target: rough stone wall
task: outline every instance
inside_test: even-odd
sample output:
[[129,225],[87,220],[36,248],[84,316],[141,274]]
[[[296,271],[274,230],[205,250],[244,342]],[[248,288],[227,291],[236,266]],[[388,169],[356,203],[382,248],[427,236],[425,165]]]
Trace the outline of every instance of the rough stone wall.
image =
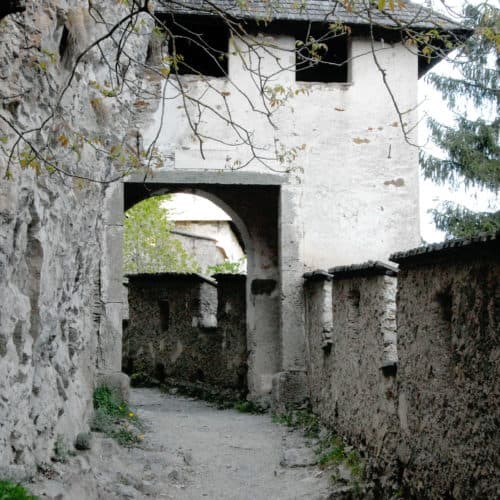
[[398,454],[404,466],[404,484],[414,496],[434,498],[498,498],[500,494],[500,481],[498,471],[498,451],[500,447],[500,438],[498,434],[500,361],[499,357],[500,307],[500,248],[498,244],[485,248],[464,249],[455,255],[435,255],[428,258],[401,260],[398,289],[398,349],[401,362],[398,378],[400,387],[399,408],[401,431],[401,442]]
[[[345,267],[306,273],[305,291],[308,373],[308,382],[313,409],[323,420],[353,443],[370,450],[368,469],[383,489],[395,479],[406,498],[459,499],[499,497],[498,452],[500,441],[498,430],[498,381],[500,373],[500,352],[498,340],[500,316],[500,248],[498,234],[471,241],[457,241],[416,249],[390,256],[399,265],[396,302],[396,278],[387,276],[359,276],[366,265]],[[397,334],[397,353],[393,344]]]
[[[30,162],[30,151],[22,141],[8,169],[7,157],[15,141],[13,129],[26,130],[38,127],[50,113],[69,77],[72,64],[81,49],[103,34],[106,28],[86,14],[89,5],[87,1],[43,0],[27,3],[25,13],[6,16],[0,23],[0,92],[2,96],[0,130],[2,145],[0,160],[0,463],[11,468],[0,472],[12,478],[17,466],[21,475],[36,464],[50,460],[58,433],[70,442],[86,426],[91,410],[91,401],[101,326],[108,313],[101,301],[105,279],[102,273],[101,258],[105,252],[103,211],[109,186],[62,174],[46,167],[37,160]],[[43,130],[26,136],[32,146],[45,153],[48,146],[54,165],[79,176],[106,179],[115,172],[107,157],[85,141],[99,140],[104,145],[124,141],[134,116],[129,112],[132,94],[125,90],[120,99],[99,97],[90,82],[105,80],[109,69],[102,56],[114,57],[114,45],[109,41],[102,43],[102,53],[95,49],[85,56],[74,72],[74,77],[53,118]],[[149,27],[146,21],[129,40],[128,50],[140,60],[145,59]],[[93,1],[106,20],[113,23],[127,11],[124,5],[114,2]],[[140,88],[142,70],[133,65],[132,70]],[[65,28],[71,40],[63,48],[61,42]]]
[[217,274],[213,276],[218,284],[217,334],[221,336],[221,365],[231,376],[231,385],[241,390],[247,391],[247,363],[246,324],[246,275],[233,274]]
[[[123,367],[130,374],[142,372],[162,381],[166,376],[182,382],[202,382],[217,387],[245,391],[246,385],[245,277],[220,275],[220,284],[210,283],[197,275],[165,273],[158,275],[143,275],[129,276],[129,295],[130,321],[124,333]],[[210,307],[212,314],[206,314]]]
[[313,410],[326,422],[355,445],[369,448],[372,453],[378,457],[378,467],[385,462],[390,463],[397,443],[398,426],[397,417],[397,392],[394,370],[382,370],[386,360],[387,335],[395,335],[395,310],[396,278],[391,276],[355,276],[338,280],[321,274],[307,278],[305,285],[307,345],[308,349],[308,382]]

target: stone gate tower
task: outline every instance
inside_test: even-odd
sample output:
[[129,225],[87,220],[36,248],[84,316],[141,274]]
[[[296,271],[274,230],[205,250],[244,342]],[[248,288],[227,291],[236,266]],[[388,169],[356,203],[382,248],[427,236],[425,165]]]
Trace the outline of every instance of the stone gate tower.
[[303,272],[313,269],[374,259],[385,260],[392,251],[414,247],[420,243],[418,212],[418,152],[416,146],[417,80],[435,61],[424,58],[408,40],[408,33],[452,26],[423,8],[410,4],[398,12],[367,17],[362,9],[349,12],[336,2],[315,0],[300,6],[288,0],[273,9],[270,2],[254,1],[245,6],[222,0],[207,2],[192,0],[164,7],[157,13],[166,36],[157,59],[159,71],[168,76],[163,90],[165,98],[153,121],[141,125],[145,144],[157,137],[157,148],[167,160],[147,178],[130,177],[110,195],[108,253],[113,256],[108,267],[109,342],[103,356],[103,367],[120,371],[121,302],[120,235],[123,210],[149,196],[169,192],[191,192],[210,198],[232,216],[248,254],[247,306],[248,374],[250,397],[284,402],[304,397],[305,386],[304,307],[302,293]]

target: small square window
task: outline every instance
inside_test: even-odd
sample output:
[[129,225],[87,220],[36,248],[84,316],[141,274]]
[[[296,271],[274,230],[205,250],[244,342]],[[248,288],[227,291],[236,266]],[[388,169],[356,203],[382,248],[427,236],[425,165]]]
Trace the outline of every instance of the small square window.
[[313,82],[336,82],[345,83],[349,81],[349,69],[348,65],[349,55],[349,38],[347,34],[335,34],[327,32],[321,32],[318,30],[313,30],[297,40],[296,55],[296,81]]
[[218,77],[226,77],[228,70],[228,61],[229,29],[225,26],[214,23],[194,23],[188,20],[180,19],[176,17],[166,22],[169,32],[167,34],[169,55],[174,57],[177,64],[176,73],[180,75],[191,74]]

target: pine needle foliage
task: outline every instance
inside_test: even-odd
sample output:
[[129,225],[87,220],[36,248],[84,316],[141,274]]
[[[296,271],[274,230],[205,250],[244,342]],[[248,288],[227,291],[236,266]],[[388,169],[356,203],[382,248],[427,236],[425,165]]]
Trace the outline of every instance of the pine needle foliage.
[[432,211],[436,227],[440,230],[445,231],[457,238],[466,238],[481,233],[494,233],[500,230],[500,210],[494,213],[484,212],[475,212],[468,209],[448,202],[443,204],[440,209]]
[[[448,183],[454,186],[463,185],[467,188],[483,188],[498,194],[500,186],[500,150],[499,137],[500,121],[497,113],[500,108],[500,94],[498,86],[500,63],[500,9],[487,2],[476,5],[467,4],[464,8],[464,24],[472,30],[472,35],[459,49],[454,61],[454,67],[460,75],[451,77],[434,73],[428,74],[428,79],[436,89],[440,91],[445,101],[457,117],[453,126],[446,125],[435,119],[429,119],[428,124],[433,142],[446,154],[442,157],[421,153],[420,161],[424,176],[440,184]],[[446,203],[438,210],[432,210],[436,226],[446,232],[448,237],[465,237],[498,228],[498,214],[483,213],[477,214],[458,205]],[[460,112],[460,108],[470,109],[473,105],[491,118],[477,117],[470,117],[470,113]]]

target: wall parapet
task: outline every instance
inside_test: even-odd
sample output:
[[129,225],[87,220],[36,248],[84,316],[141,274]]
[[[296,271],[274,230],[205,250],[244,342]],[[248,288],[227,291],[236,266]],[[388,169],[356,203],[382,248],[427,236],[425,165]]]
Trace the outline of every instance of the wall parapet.
[[[364,446],[371,452],[367,467],[375,477],[396,478],[407,498],[497,498],[500,485],[495,463],[500,444],[496,421],[498,414],[498,392],[495,388],[500,375],[498,339],[500,316],[500,232],[467,239],[453,240],[393,254],[390,259],[399,264],[399,268],[376,261],[315,271],[305,274],[306,326],[309,389],[313,409],[323,420],[349,439],[352,444]],[[329,348],[325,350],[325,331],[329,337]]]
[[145,375],[160,382],[181,383],[203,383],[221,390],[232,390],[244,394],[247,388],[246,374],[247,366],[245,310],[246,312],[246,275],[218,275],[219,282],[196,273],[172,273],[128,275],[130,319],[124,333],[123,365],[126,373]]
[[389,258],[392,262],[403,264],[407,267],[414,265],[419,265],[424,264],[433,259],[465,256],[466,254],[479,251],[482,253],[487,252],[491,249],[500,249],[500,231],[493,233],[483,233],[471,238],[464,238],[448,240],[444,242],[414,248],[406,251],[398,252],[391,254]]
[[397,442],[398,429],[396,392],[397,388],[395,375],[398,362],[396,346],[396,268],[378,261],[370,261],[365,263],[309,272],[304,275],[304,289],[306,309],[306,338],[308,365],[308,382],[313,410],[327,423],[339,433],[347,437],[353,445],[368,446],[386,464],[392,462]]
[[399,262],[397,317],[398,323],[398,349],[401,362],[398,372],[399,416],[401,433],[399,455],[404,470],[403,481],[410,495],[418,497],[431,492],[433,498],[497,498],[500,487],[497,464],[500,441],[497,427],[498,407],[499,350],[498,338],[500,315],[500,271],[499,232],[470,239],[453,240],[396,254],[390,258]]
[[355,277],[378,276],[397,276],[398,271],[398,267],[379,261],[374,261],[370,260],[360,264],[347,265],[332,267],[327,270],[319,269],[304,273],[303,277],[306,281],[311,280],[324,280],[328,281]]

